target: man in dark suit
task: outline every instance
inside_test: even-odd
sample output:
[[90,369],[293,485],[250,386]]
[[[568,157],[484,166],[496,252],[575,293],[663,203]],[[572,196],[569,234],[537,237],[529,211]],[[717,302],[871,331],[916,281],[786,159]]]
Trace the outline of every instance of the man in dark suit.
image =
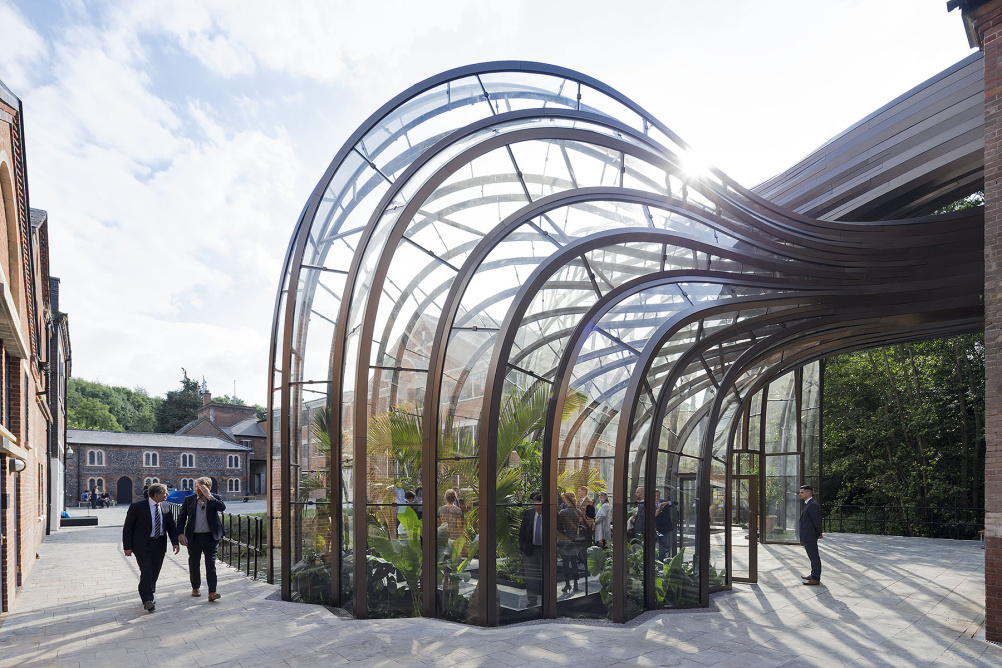
[[818,546],[818,540],[823,538],[822,528],[823,529],[821,508],[817,501],[813,499],[813,488],[807,484],[800,487],[799,496],[804,502],[799,524],[800,540],[806,551],[811,563],[811,573],[807,576],[802,576],[805,585],[815,586],[820,584],[821,571],[822,569]]
[[127,512],[123,529],[123,545],[125,557],[135,555],[140,569],[140,578],[138,589],[144,608],[151,613],[155,610],[155,593],[157,581],[166,552],[168,536],[173,546],[174,554],[179,553],[178,533],[171,515],[161,504],[166,498],[166,485],[155,483],[149,487],[149,499],[142,499],[131,504]]
[[542,573],[543,539],[541,493],[535,492],[529,497],[534,506],[524,512],[519,531],[519,543],[523,556],[523,564],[528,602],[528,607],[535,607],[541,594],[542,588]]
[[187,496],[183,501],[179,519],[180,543],[187,546],[189,558],[188,560],[193,597],[200,596],[201,575],[200,570],[200,561],[204,554],[206,577],[209,592],[207,599],[211,602],[222,597],[217,592],[217,578],[215,565],[218,543],[224,534],[220,513],[225,510],[225,505],[220,496],[211,494],[211,477],[201,477],[196,480],[195,494]]

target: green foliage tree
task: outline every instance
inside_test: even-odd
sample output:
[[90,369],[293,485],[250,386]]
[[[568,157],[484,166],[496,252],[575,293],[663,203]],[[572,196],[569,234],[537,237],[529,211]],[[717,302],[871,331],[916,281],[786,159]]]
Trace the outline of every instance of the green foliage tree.
[[827,503],[869,505],[979,507],[983,503],[984,437],[984,339],[980,333],[856,352],[831,358],[826,362],[824,406],[824,498]]
[[72,428],[117,431],[122,431],[122,427],[109,410],[107,405],[95,398],[89,397],[84,397],[77,400],[74,406],[68,407],[67,414],[68,426]]
[[[153,431],[156,425],[156,411],[162,399],[158,397],[150,397],[143,388],[130,389],[118,386],[109,386],[102,383],[72,378],[68,382],[68,417],[70,426],[76,428],[88,428],[148,432]],[[99,416],[102,412],[100,406],[114,418],[113,422]],[[100,424],[105,426],[83,426]]]
[[196,418],[198,408],[202,405],[198,382],[188,377],[186,370],[182,368],[183,376],[181,380],[181,389],[167,392],[166,397],[160,405],[157,415],[157,424],[156,431],[160,433],[173,433],[192,420]]

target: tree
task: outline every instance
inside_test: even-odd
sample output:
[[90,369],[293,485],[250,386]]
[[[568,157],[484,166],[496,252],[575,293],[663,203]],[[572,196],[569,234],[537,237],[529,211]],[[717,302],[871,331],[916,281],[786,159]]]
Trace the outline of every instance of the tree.
[[157,426],[156,431],[160,433],[175,433],[183,426],[197,417],[197,412],[202,403],[198,382],[188,377],[186,370],[182,367],[183,377],[181,381],[181,389],[168,391],[157,412]]
[[72,428],[85,429],[93,429],[113,431],[122,431],[122,427],[108,409],[108,406],[97,399],[89,397],[85,397],[76,402],[75,406],[68,408],[67,413],[68,426]]
[[[162,399],[158,397],[150,397],[143,388],[130,389],[118,386],[109,386],[99,382],[95,382],[74,378],[70,378],[68,386],[68,414],[76,414],[83,415],[82,411],[91,416],[95,415],[99,403],[115,420],[115,430],[146,432],[152,432],[156,425],[156,409]],[[84,407],[82,402],[86,399],[93,400]],[[107,420],[101,420],[102,425],[111,425]],[[77,418],[78,425],[84,422],[82,417]],[[111,428],[107,426],[99,428]]]
[[211,400],[215,403],[219,403],[242,406],[247,406],[246,402],[239,398],[240,397],[225,395],[219,396],[213,396]]
[[826,362],[824,408],[824,499],[835,504],[965,507],[978,507],[983,503],[984,439],[984,341],[981,333],[862,351],[831,358]]

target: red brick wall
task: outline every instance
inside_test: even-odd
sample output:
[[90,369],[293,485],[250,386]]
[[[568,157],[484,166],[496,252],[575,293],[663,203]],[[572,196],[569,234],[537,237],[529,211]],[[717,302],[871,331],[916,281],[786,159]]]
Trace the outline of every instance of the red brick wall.
[[1002,140],[1002,22],[1002,1],[996,1],[975,10],[966,20],[971,20],[984,54],[985,75],[985,316],[986,372],[986,406],[985,425],[986,435],[985,492],[986,514],[985,569],[986,601],[986,635],[989,640],[1002,642],[1002,292],[999,287],[1002,282]]

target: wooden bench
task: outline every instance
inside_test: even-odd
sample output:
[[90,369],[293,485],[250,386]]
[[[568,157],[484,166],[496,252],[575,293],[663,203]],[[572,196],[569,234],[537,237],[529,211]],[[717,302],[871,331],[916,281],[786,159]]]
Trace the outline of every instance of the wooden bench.
[[60,527],[89,526],[98,526],[98,516],[89,516],[87,517],[80,517],[60,518]]

